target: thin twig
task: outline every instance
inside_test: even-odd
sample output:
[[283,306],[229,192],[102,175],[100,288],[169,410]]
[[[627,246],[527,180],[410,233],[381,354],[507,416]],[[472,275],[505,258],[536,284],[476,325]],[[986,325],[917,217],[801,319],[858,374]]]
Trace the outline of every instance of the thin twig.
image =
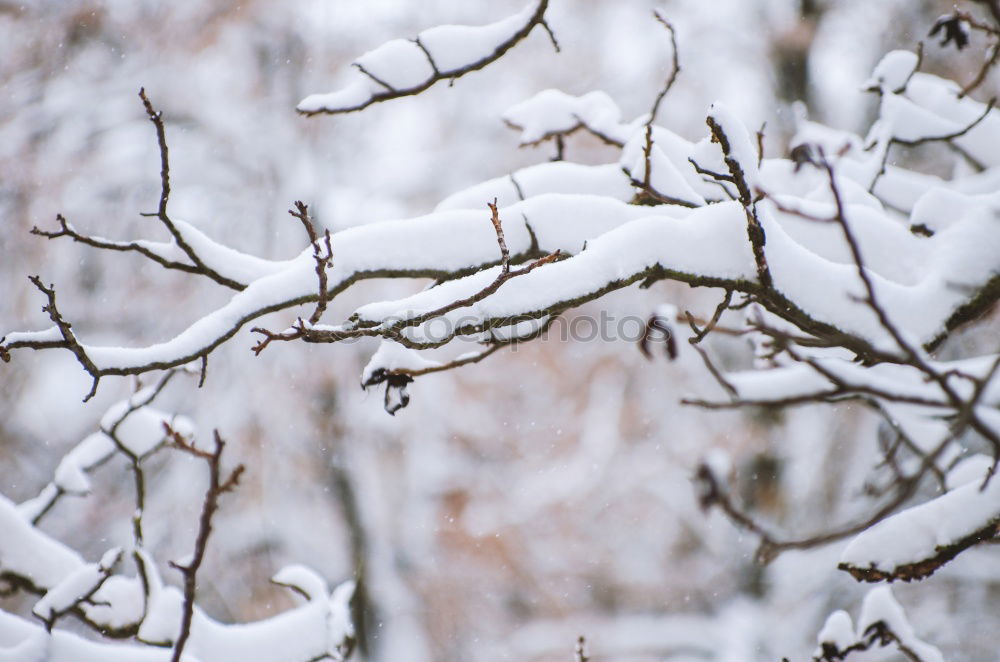
[[245,289],[245,285],[222,275],[205,264],[174,223],[168,214],[167,207],[171,191],[169,157],[162,112],[155,109],[142,87],[139,94],[148,117],[155,127],[160,156],[161,168],[160,176],[161,182],[161,192],[157,212],[143,215],[157,217],[170,233],[179,248],[185,253],[199,273],[203,274],[220,284],[236,290]]
[[653,16],[668,31],[671,47],[671,69],[664,84],[655,98],[645,125],[645,144],[643,149],[645,168],[641,188],[646,191],[651,191],[651,160],[653,145],[653,125],[657,116],[661,103],[672,87],[680,71],[678,51],[674,26],[657,10],[653,10]]
[[693,345],[700,343],[716,326],[720,319],[724,311],[728,309],[732,300],[733,290],[726,290],[724,298],[718,305],[712,317],[703,328],[699,328],[693,315],[687,311],[685,312],[686,320],[694,333],[693,337],[689,338],[689,342]]
[[997,99],[994,97],[988,101],[984,110],[977,118],[964,127],[953,132],[936,136],[928,136],[910,140],[906,140],[895,137],[891,138],[891,143],[910,147],[917,146],[934,142],[949,142],[965,135],[985,120],[992,110],[996,107]]
[[93,378],[92,387],[88,394],[84,397],[84,402],[88,401],[96,394],[100,377],[100,371],[88,355],[85,348],[76,338],[72,330],[72,325],[64,319],[57,307],[54,286],[46,287],[38,276],[30,276],[29,280],[47,297],[48,303],[41,309],[48,314],[51,320],[57,327],[67,347],[76,357],[78,361]]
[[122,424],[135,412],[151,404],[167,386],[178,370],[169,370],[161,377],[159,381],[140,398],[133,397],[129,399],[128,404],[124,412],[107,428],[102,427],[102,432],[110,438],[117,448],[129,461],[133,476],[136,504],[133,519],[133,533],[136,548],[142,548],[144,539],[143,522],[146,495],[145,476],[141,462],[160,446],[155,447],[143,455],[139,455],[120,439],[118,432]]
[[214,431],[214,448],[210,453],[196,447],[168,425],[164,424],[165,431],[175,447],[198,458],[205,460],[209,468],[209,485],[204,497],[194,551],[188,563],[171,562],[171,566],[180,571],[184,579],[184,600],[179,634],[174,644],[171,662],[180,662],[186,644],[190,636],[193,614],[198,571],[203,561],[212,529],[212,519],[219,506],[220,495],[235,489],[245,468],[241,463],[223,479],[221,467],[221,459],[225,444],[218,431]]
[[748,183],[741,163],[733,156],[729,139],[721,125],[720,126],[710,114],[706,120],[714,141],[720,145],[731,178],[739,193],[739,199],[744,209],[747,222],[747,233],[752,249],[757,269],[757,275],[761,286],[768,290],[773,289],[773,283],[764,250],[765,238],[764,232],[756,213],[756,200],[753,196]]
[[655,19],[668,31],[671,47],[671,68],[667,78],[663,86],[660,90],[655,99],[647,120],[646,127],[650,126],[655,122],[661,103],[674,84],[681,69],[679,62],[679,50],[677,45],[675,28],[658,10],[654,10],[653,13]]

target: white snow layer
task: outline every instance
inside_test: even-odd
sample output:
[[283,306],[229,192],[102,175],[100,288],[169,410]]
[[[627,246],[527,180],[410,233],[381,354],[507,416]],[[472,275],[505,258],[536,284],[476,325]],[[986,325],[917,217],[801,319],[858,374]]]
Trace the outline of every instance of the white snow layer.
[[45,621],[51,621],[53,617],[69,610],[83,599],[93,594],[107,578],[110,574],[113,567],[120,560],[122,552],[121,548],[114,548],[105,553],[100,562],[83,565],[75,570],[56,585],[47,591],[43,597],[37,601],[31,611]]
[[518,13],[496,22],[481,26],[443,25],[423,30],[415,40],[397,39],[391,40],[364,54],[354,62],[356,69],[345,86],[330,93],[309,95],[297,105],[299,112],[344,112],[361,109],[380,98],[415,92],[425,88],[440,79],[462,75],[466,69],[488,60],[511,45],[515,37],[527,26],[546,0],[535,0]]
[[[121,555],[121,549],[110,549],[98,563],[87,563],[75,552],[33,527],[7,498],[0,497],[0,572],[24,578],[43,594],[33,611],[47,620],[79,603],[89,619],[115,629],[141,622],[139,635],[142,640],[170,644],[178,633],[183,597],[177,588],[165,586],[153,561],[141,549],[137,553],[151,587],[144,617],[141,580],[109,574]],[[237,625],[220,624],[197,609],[185,659],[191,662],[226,662],[236,660],[314,659],[336,653],[336,648],[354,633],[348,615],[354,582],[341,583],[331,594],[320,576],[300,566],[280,572],[275,579],[309,596],[306,603],[265,620]],[[49,637],[43,629],[0,611],[0,660],[64,660],[68,662],[168,660],[169,650],[91,643],[55,629]],[[79,601],[93,592],[92,603]]]
[[818,647],[813,656],[817,659],[840,659],[824,657],[824,646],[833,646],[837,653],[843,653],[857,643],[864,643],[870,650],[873,644],[885,645],[872,635],[879,626],[887,628],[898,640],[898,644],[887,644],[906,648],[924,662],[944,662],[944,658],[938,649],[924,642],[917,637],[902,608],[888,586],[880,586],[868,592],[864,598],[856,629],[849,616],[843,609],[831,613],[817,638]]
[[964,538],[1000,522],[1000,481],[992,478],[983,490],[984,480],[987,474],[966,472],[968,482],[939,497],[902,511],[882,521],[855,537],[842,553],[839,562],[853,568],[874,569],[890,574],[897,568],[930,559],[946,548],[961,542]]
[[919,57],[913,52],[902,50],[895,50],[886,54],[876,66],[870,78],[861,87],[866,90],[876,90],[886,93],[897,93],[903,90],[919,64]]
[[621,123],[621,111],[608,94],[598,90],[576,97],[556,89],[547,89],[507,109],[503,115],[504,122],[521,131],[521,145],[534,144],[552,135],[569,133],[581,127],[585,127],[615,142],[623,145],[634,127]]

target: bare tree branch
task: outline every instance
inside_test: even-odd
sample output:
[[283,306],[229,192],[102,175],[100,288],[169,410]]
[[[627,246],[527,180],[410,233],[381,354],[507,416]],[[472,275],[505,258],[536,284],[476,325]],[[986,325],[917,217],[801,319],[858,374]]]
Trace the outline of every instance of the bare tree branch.
[[171,190],[170,185],[170,171],[168,150],[162,113],[156,110],[148,98],[143,87],[139,94],[149,119],[155,126],[160,155],[161,167],[161,191],[157,211],[153,214],[143,214],[157,217],[170,233],[177,245],[188,257],[198,272],[210,278],[221,285],[237,290],[245,289],[245,285],[222,275],[205,264],[197,253],[178,229],[168,214],[167,207]]
[[225,493],[235,489],[244,470],[244,466],[240,464],[226,476],[222,475],[221,460],[225,443],[217,431],[213,432],[214,447],[211,453],[198,448],[165,423],[164,428],[175,447],[198,458],[205,460],[209,469],[209,486],[204,497],[194,551],[189,561],[182,563],[171,562],[171,566],[180,571],[184,579],[184,600],[180,630],[173,647],[172,662],[180,662],[183,651],[190,635],[193,614],[198,571],[204,559],[209,537],[212,531],[212,519],[219,506],[219,498]]
[[38,276],[30,276],[29,280],[46,296],[48,303],[42,310],[47,313],[60,332],[64,344],[76,357],[78,361],[93,378],[92,388],[84,399],[84,403],[92,398],[96,393],[100,377],[100,372],[89,356],[84,348],[78,341],[73,333],[71,324],[63,318],[57,307],[54,286],[46,287]]
[[79,243],[100,249],[127,252],[135,252],[159,264],[165,268],[182,271],[193,274],[203,274],[202,270],[188,263],[168,259],[149,248],[147,243],[141,243],[137,241],[114,241],[95,236],[84,235],[77,231],[65,218],[62,214],[57,214],[56,218],[60,228],[55,231],[44,231],[36,226],[32,228],[31,234],[51,239],[63,237],[68,237]]
[[765,236],[756,212],[756,201],[752,194],[741,163],[733,155],[729,139],[721,125],[711,116],[708,116],[707,121],[714,142],[719,144],[732,181],[739,193],[739,199],[745,211],[747,222],[747,234],[751,244],[757,268],[757,276],[762,287],[769,290],[773,288],[773,283],[764,252]]

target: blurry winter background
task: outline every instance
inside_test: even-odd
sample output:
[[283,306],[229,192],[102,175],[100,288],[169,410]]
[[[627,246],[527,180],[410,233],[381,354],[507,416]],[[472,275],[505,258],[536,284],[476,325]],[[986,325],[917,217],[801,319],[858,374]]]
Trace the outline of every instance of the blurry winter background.
[[[680,406],[679,397],[711,386],[696,354],[648,363],[632,343],[547,339],[414,384],[411,405],[393,418],[383,412],[380,393],[363,393],[357,382],[373,345],[283,345],[254,359],[247,330],[212,355],[205,388],[177,378],[157,406],[194,417],[203,433],[218,427],[231,442],[230,456],[249,465],[242,488],[224,503],[200,582],[200,605],[217,618],[236,621],[277,613],[291,603],[267,578],[288,563],[306,563],[334,582],[363,573],[366,598],[364,630],[368,660],[569,660],[577,635],[586,634],[594,660],[799,660],[808,657],[824,617],[836,607],[855,612],[865,589],[834,567],[842,543],[808,552],[790,552],[765,568],[752,561],[755,543],[719,515],[700,513],[690,477],[701,457],[722,451],[730,457],[742,499],[782,530],[806,534],[851,517],[876,454],[877,420],[856,406],[713,414]],[[601,88],[632,118],[647,111],[668,68],[669,43],[650,11],[658,6],[677,28],[682,74],[660,112],[660,123],[693,140],[703,136],[708,103],[722,99],[753,128],[767,120],[766,150],[782,154],[794,127],[793,100],[802,99],[810,116],[838,128],[862,131],[873,116],[875,100],[857,90],[884,51],[913,47],[951,2],[924,0],[674,0],[554,0],[548,17],[564,51],[558,55],[540,30],[490,68],[419,95],[348,116],[303,118],[293,111],[302,96],[333,89],[352,59],[382,42],[442,23],[484,23],[517,11],[521,1],[309,0],[264,1],[37,0],[0,3],[0,318],[3,328],[43,328],[42,300],[25,276],[36,273],[57,285],[63,310],[82,337],[99,344],[139,345],[164,340],[225,299],[218,286],[143,261],[29,235],[31,226],[50,227],[57,212],[92,233],[115,238],[160,237],[160,225],[138,213],[154,210],[159,191],[156,139],[136,94],[142,85],[165,116],[172,161],[172,213],[238,249],[273,259],[291,257],[306,245],[300,226],[284,212],[296,198],[309,202],[319,222],[332,229],[424,213],[452,191],[551,157],[551,147],[517,150],[517,135],[500,121],[505,108],[549,86],[577,95]],[[131,389],[127,379],[107,379],[94,401],[80,404],[90,382],[67,352],[25,354],[0,380],[0,491],[19,502],[44,486],[62,454],[95,428],[104,409]],[[954,660],[990,658],[996,636],[986,624],[1000,595],[1000,558],[977,548],[919,586],[895,589],[917,630]],[[100,469],[92,498],[63,501],[43,527],[92,558],[130,538],[130,483],[123,460]],[[161,563],[190,549],[203,488],[194,465],[174,456],[154,462],[146,538]],[[640,314],[667,300],[710,315],[715,295],[661,282],[648,290],[629,289],[575,314]],[[413,284],[368,282],[336,299],[330,319],[341,318],[367,297],[404,294]],[[976,69],[979,50],[963,59],[927,43],[925,71],[964,76]],[[594,141],[577,137],[566,146],[573,159],[597,163],[617,158]],[[749,360],[741,342],[721,338],[712,346],[728,368]],[[288,313],[261,321],[274,329],[288,324]]]

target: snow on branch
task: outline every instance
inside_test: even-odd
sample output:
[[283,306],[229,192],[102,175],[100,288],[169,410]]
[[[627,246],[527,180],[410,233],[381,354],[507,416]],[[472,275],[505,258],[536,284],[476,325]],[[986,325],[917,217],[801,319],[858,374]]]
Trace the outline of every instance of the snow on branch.
[[533,146],[548,140],[564,138],[580,130],[586,131],[608,145],[622,147],[635,127],[621,122],[621,111],[609,95],[601,91],[594,91],[578,97],[572,96],[556,89],[547,89],[507,109],[503,115],[504,122],[512,128],[521,131],[520,146]]
[[262,335],[263,339],[253,350],[258,354],[273,340],[291,340],[302,339],[308,342],[331,342],[348,338],[379,335],[386,338],[401,339],[403,331],[458,310],[477,304],[495,293],[509,280],[526,275],[538,268],[559,258],[559,249],[516,269],[511,269],[510,254],[495,200],[488,205],[491,212],[490,218],[500,251],[500,265],[495,277],[480,289],[463,297],[449,301],[424,312],[395,320],[376,329],[371,325],[342,330],[334,329],[318,329],[314,326],[319,316],[311,318],[308,325],[301,318],[293,329],[277,334],[257,327],[253,331]]
[[[172,237],[171,244],[114,242],[82,235],[60,217],[60,229],[42,236],[66,236],[99,249],[138,251],[165,266],[206,276],[236,291],[229,301],[165,342],[142,347],[99,347],[84,343],[57,307],[55,288],[33,277],[53,326],[40,331],[12,332],[0,341],[0,359],[19,349],[69,349],[92,379],[177,368],[207,357],[248,323],[268,313],[286,312],[283,330],[259,329],[258,354],[275,341],[330,343],[369,336],[383,341],[361,375],[364,386],[385,385],[384,406],[391,414],[408,403],[407,387],[416,377],[481,361],[506,346],[539,337],[558,315],[623,287],[666,280],[722,290],[721,302],[703,323],[690,314],[693,346],[728,400],[691,402],[711,407],[780,406],[858,399],[877,409],[895,437],[883,450],[882,482],[869,513],[805,536],[783,536],[742,508],[720,477],[706,469],[700,477],[705,506],[715,506],[761,538],[760,558],[859,535],[843,567],[864,579],[921,578],[970,545],[994,537],[997,515],[987,505],[1000,452],[998,353],[946,362],[932,355],[954,330],[980,319],[1000,298],[1000,211],[993,175],[946,180],[889,164],[889,149],[939,141],[982,169],[1000,167],[1000,117],[992,104],[973,101],[956,84],[919,72],[920,57],[900,50],[885,56],[866,86],[881,95],[879,115],[865,139],[804,121],[788,158],[767,158],[736,111],[717,103],[707,110],[707,134],[692,142],[655,123],[656,110],[679,72],[675,51],[670,73],[650,115],[625,123],[612,99],[597,91],[579,98],[548,90],[509,110],[506,117],[528,144],[589,130],[622,151],[617,163],[589,166],[564,162],[542,164],[474,185],[448,198],[430,214],[320,234],[304,202],[290,210],[306,230],[309,246],[287,262],[268,262],[230,251],[168,215],[169,169],[163,120],[143,95],[147,113],[156,128],[161,157],[161,196],[156,216]],[[356,84],[331,95],[309,97],[299,109],[306,114],[346,112],[421,90],[489,64],[543,22],[547,2],[540,0],[509,19],[484,27],[444,26],[425,31],[414,41],[392,41],[359,59]],[[983,494],[961,486],[921,507],[912,503],[926,483],[948,484],[962,434],[983,438],[993,452]],[[327,322],[330,302],[352,285],[367,278],[435,279],[432,286],[392,300],[367,302],[340,324]],[[723,320],[743,310],[745,326],[729,329],[753,342],[758,369],[726,374],[700,342],[725,327]],[[86,474],[108,451],[106,437],[82,447],[37,501],[23,508],[37,519],[61,493],[86,490]],[[912,545],[890,559],[871,555],[882,539],[879,526],[909,528],[927,512],[948,514],[954,509],[968,513],[941,537],[909,539]],[[434,361],[419,352],[463,339],[479,341],[478,350]],[[175,592],[162,591],[178,617],[185,612],[195,641],[202,617]],[[131,459],[138,486],[143,453],[110,430],[104,434]],[[295,316],[291,308],[313,304],[309,315]],[[674,28],[661,18],[674,44]]]
[[19,505],[18,510],[35,525],[53,508],[64,495],[86,496],[91,488],[87,474],[105,463],[119,450],[129,458],[135,475],[137,494],[136,520],[137,538],[141,541],[141,515],[143,511],[144,489],[140,463],[158,449],[166,439],[162,429],[165,422],[188,434],[193,425],[187,418],[156,410],[150,405],[179,371],[171,370],[164,373],[153,386],[138,389],[129,399],[112,405],[102,418],[100,431],[89,435],[64,456],[57,467],[52,481],[34,498]]
[[[818,647],[813,656],[814,662],[839,662],[852,657],[854,653],[889,647],[896,648],[909,662],[945,662],[941,651],[918,638],[903,609],[888,587],[880,587],[870,591],[865,597],[856,628],[847,612],[840,610],[833,612],[828,618],[817,638]],[[869,659],[862,654],[858,659]]]
[[[89,563],[69,547],[38,529],[29,519],[39,506],[19,507],[0,495],[0,586],[4,595],[19,591],[40,595],[31,611],[44,627],[0,611],[0,659],[36,659],[56,660],[210,662],[258,659],[284,659],[305,662],[322,659],[345,661],[354,649],[355,633],[349,613],[355,583],[345,582],[331,591],[324,580],[308,568],[292,565],[275,575],[274,581],[305,597],[306,603],[265,620],[237,625],[220,624],[203,613],[193,601],[197,571],[204,555],[219,497],[234,488],[244,467],[225,472],[221,468],[222,443],[217,434],[210,450],[178,431],[192,427],[184,418],[165,415],[149,408],[174,373],[169,371],[159,382],[112,406],[101,420],[103,442],[98,444],[93,436],[71,451],[57,471],[57,483],[65,465],[81,475],[73,480],[87,482],[82,473],[118,450],[129,458],[137,475],[137,520],[141,520],[145,487],[140,462],[170,439],[171,445],[206,461],[209,467],[209,486],[204,498],[194,553],[187,561],[172,564],[184,576],[184,591],[165,585],[141,535],[141,525],[134,526],[130,556],[138,570],[137,578],[116,573],[124,557],[122,545],[108,550],[99,561]],[[96,644],[57,629],[58,620],[69,615],[107,638],[134,640],[128,644]],[[54,501],[43,504],[48,510]]]
[[645,177],[642,188],[649,190],[651,169],[649,163],[652,151],[652,130],[660,104],[672,87],[680,70],[675,29],[658,11],[654,11],[655,19],[668,30],[671,44],[671,69],[664,85],[657,95],[652,108],[644,122],[641,117],[629,123],[622,123],[620,108],[605,92],[597,90],[578,97],[572,96],[556,89],[545,90],[509,108],[503,115],[504,122],[510,127],[521,131],[521,146],[533,146],[549,140],[556,142],[555,162],[564,158],[564,142],[567,137],[582,129],[608,145],[621,148],[639,127],[643,128],[646,142],[645,153]]
[[216,430],[213,434],[214,445],[211,451],[202,450],[164,422],[164,428],[174,446],[206,462],[209,470],[209,485],[204,498],[194,550],[189,560],[182,563],[171,562],[171,566],[180,571],[184,578],[184,600],[179,634],[174,642],[172,662],[180,662],[184,649],[191,634],[191,628],[194,610],[197,574],[204,559],[209,537],[212,531],[212,520],[219,506],[219,499],[222,495],[235,489],[245,469],[244,464],[237,465],[230,473],[223,475],[221,468],[222,453],[225,447],[225,442]]
[[[92,641],[73,633],[56,629],[48,633],[43,626],[12,614],[0,610],[0,638],[4,642],[0,647],[0,660],[15,662],[35,661],[56,662],[169,662],[171,651],[142,645]],[[203,662],[186,654],[181,662]]]
[[[230,251],[168,216],[169,168],[162,118],[144,98],[161,146],[161,199],[156,215],[172,234],[178,259],[241,291],[229,302],[167,342],[141,348],[91,347],[80,341],[55,306],[55,288],[35,284],[51,301],[46,308],[56,326],[43,331],[9,333],[0,344],[0,358],[7,359],[15,348],[69,348],[96,383],[104,376],[134,374],[201,361],[248,322],[265,314],[312,302],[318,304],[308,320],[274,336],[326,343],[357,336],[390,337],[413,348],[441,346],[454,337],[499,332],[502,328],[545,319],[631,283],[668,279],[740,293],[824,346],[842,346],[869,363],[891,362],[902,333],[909,347],[933,348],[953,329],[973,319],[1000,297],[995,222],[980,210],[984,201],[968,201],[961,216],[926,241],[911,235],[885,215],[880,200],[866,190],[852,152],[830,156],[805,148],[805,160],[762,159],[747,130],[731,111],[717,104],[708,111],[709,137],[692,144],[650,123],[645,136],[637,129],[623,146],[621,163],[633,185],[654,204],[624,205],[614,200],[629,199],[629,187],[612,164],[591,167],[565,163],[544,164],[471,188],[443,202],[438,212],[420,218],[354,228],[331,235],[288,262],[268,262]],[[364,307],[343,326],[320,324],[327,302],[358,280],[377,277],[434,278],[441,284],[410,299]],[[504,212],[511,266],[559,252],[568,259],[541,267],[510,285],[487,287],[499,272],[482,271],[499,263],[475,210],[491,192]],[[524,110],[523,122],[542,132],[569,118],[565,109]],[[453,323],[461,315],[463,323],[431,343],[421,331],[428,321]],[[909,94],[922,78],[907,69],[902,92]],[[744,215],[743,232],[735,231],[732,197]],[[905,68],[882,66],[878,81],[886,82]],[[837,222],[848,240],[814,228]],[[913,212],[913,227],[930,213],[926,204]],[[867,262],[860,270],[853,263],[863,250]],[[306,207],[300,203],[294,216],[309,219]],[[425,318],[417,319],[405,309],[415,306]],[[748,247],[755,268],[745,268]],[[877,291],[879,306],[865,303]],[[76,237],[68,224],[60,232]],[[388,316],[404,315],[389,326]],[[602,99],[596,107],[613,108]]]
[[558,49],[554,36],[545,20],[549,0],[535,0],[518,13],[500,21],[482,26],[443,25],[425,30],[412,40],[396,39],[385,43],[355,60],[353,80],[343,88],[327,94],[313,94],[302,100],[297,107],[299,113],[309,116],[320,114],[338,114],[360,111],[375,103],[418,94],[440,81],[456,79],[468,73],[482,69],[500,58],[539,25],[544,28]]
[[527,199],[547,194],[571,194],[586,195],[626,202],[634,198],[634,190],[618,164],[585,165],[566,161],[552,161],[523,168],[505,176],[484,181],[454,193],[437,204],[436,211],[462,209],[480,209],[486,200],[496,199],[502,208]]
[[[897,324],[893,309],[886,306],[885,290],[876,286],[877,277],[866,265],[862,246],[847,213],[843,195],[833,166],[820,146],[809,160],[826,177],[835,212],[828,217],[774,203],[781,212],[839,228],[861,287],[851,297],[872,314],[891,344],[874,347],[877,365],[860,366],[835,355],[825,355],[812,349],[813,343],[793,338],[785,329],[768,321],[758,307],[748,322],[772,347],[767,356],[770,361],[784,360],[784,367],[764,372],[724,375],[706,363],[735,406],[758,405],[784,406],[857,397],[876,406],[920,461],[914,470],[905,472],[896,464],[895,447],[886,453],[886,463],[895,472],[891,485],[894,494],[863,521],[798,539],[781,540],[739,507],[707,464],[699,470],[703,507],[718,506],[735,523],[761,537],[758,557],[765,562],[784,550],[809,548],[857,534],[839,566],[860,580],[874,581],[923,578],[973,544],[993,538],[997,533],[996,498],[984,493],[982,503],[967,500],[990,484],[1000,458],[1000,431],[993,408],[998,389],[991,386],[1000,364],[1000,355],[949,366],[932,361],[921,346]],[[955,441],[967,430],[974,430],[992,446],[994,461],[978,486],[959,489],[935,500],[894,515],[913,495],[926,475],[944,476],[938,461],[947,457]],[[952,422],[942,432],[934,417],[948,417]],[[929,539],[905,534],[913,530],[929,532]],[[965,516],[949,518],[951,512],[962,512]],[[916,414],[904,414],[906,408],[916,409]],[[741,178],[730,168],[733,180]],[[947,520],[950,526],[934,525]]]
[[856,537],[841,554],[839,566],[857,579],[870,582],[901,580],[905,581],[918,580],[928,576],[969,547],[994,538],[1000,526],[1000,481],[988,478],[992,465],[966,459],[981,470],[966,478],[968,482],[934,499],[902,511],[876,524]]
[[[241,624],[224,624],[213,619],[196,606],[192,614],[190,636],[182,661],[190,655],[199,662],[225,662],[229,660],[265,660],[284,659],[302,662],[327,659],[342,662],[351,656],[355,645],[355,630],[350,618],[350,605],[355,589],[354,581],[347,581],[331,590],[323,579],[310,569],[296,565],[281,569],[272,579],[273,583],[286,587],[306,600],[303,604],[264,620]],[[136,555],[146,591],[146,614],[136,637],[139,641],[155,647],[174,647],[184,609],[184,597],[178,589],[164,584],[156,565],[146,552],[140,551]]]
[[[443,210],[420,218],[385,222],[350,229],[331,235],[332,265],[328,270],[328,298],[332,298],[360,280],[379,277],[455,279],[498,263],[495,233],[477,210]],[[0,347],[0,355],[9,358],[12,350],[63,348],[71,349],[95,380],[108,375],[138,374],[185,365],[208,356],[218,345],[232,337],[244,324],[265,314],[318,300],[314,252],[311,247],[278,271],[258,278],[221,308],[202,318],[170,341],[143,348],[99,347],[80,344],[70,330],[69,340],[64,333],[67,323],[42,332],[16,332],[7,334]],[[552,194],[538,196],[509,207],[511,219],[504,224],[512,264],[541,257],[556,250],[577,252],[592,238],[633,218],[674,213],[629,205],[596,196],[572,196]],[[576,218],[576,224],[567,226],[565,218]],[[55,297],[53,288],[43,289],[49,297]]]
[[92,598],[110,576],[114,567],[122,557],[122,548],[114,548],[105,553],[99,563],[87,564],[76,570],[48,591],[33,607],[32,613],[43,621],[47,630],[51,631],[57,619],[64,615],[84,601]]
[[167,211],[171,190],[169,152],[162,112],[155,108],[142,88],[139,95],[148,119],[154,124],[161,163],[160,178],[161,190],[156,212],[141,215],[157,218],[172,237],[170,242],[159,242],[142,239],[127,241],[119,241],[80,232],[61,214],[57,214],[58,229],[49,231],[33,226],[31,234],[51,239],[67,237],[76,242],[98,249],[123,252],[135,252],[168,269],[205,276],[225,287],[238,291],[245,289],[248,282],[281,269],[283,264],[248,255],[216,242],[187,222],[171,217]]

